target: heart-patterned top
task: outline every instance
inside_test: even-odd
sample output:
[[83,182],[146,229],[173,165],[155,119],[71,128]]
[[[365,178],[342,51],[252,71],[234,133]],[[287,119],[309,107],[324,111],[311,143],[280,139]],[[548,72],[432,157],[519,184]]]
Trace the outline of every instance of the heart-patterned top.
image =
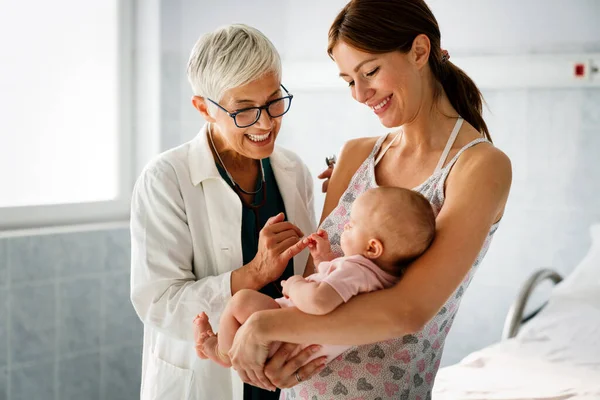
[[[353,347],[329,363],[326,368],[310,380],[305,381],[290,389],[283,390],[281,398],[285,400],[359,399],[368,400],[379,399],[423,400],[430,399],[435,376],[439,367],[445,340],[456,314],[461,298],[469,284],[474,273],[486,253],[493,236],[498,226],[498,221],[491,228],[473,266],[461,284],[433,319],[418,333],[374,344]],[[348,222],[351,205],[358,195],[371,188],[377,187],[375,176],[375,158],[386,138],[384,135],[376,143],[371,153],[355,173],[347,189],[341,197],[337,206],[323,222],[321,228],[327,231],[331,242],[333,252],[338,256],[342,255],[340,244],[340,236],[344,226]],[[455,156],[445,165],[447,154],[454,141],[463,119],[459,119],[436,170],[425,182],[413,189],[422,194],[431,202],[436,217],[444,203],[444,183],[452,167],[465,150],[487,140],[482,138],[474,140],[459,150]]]

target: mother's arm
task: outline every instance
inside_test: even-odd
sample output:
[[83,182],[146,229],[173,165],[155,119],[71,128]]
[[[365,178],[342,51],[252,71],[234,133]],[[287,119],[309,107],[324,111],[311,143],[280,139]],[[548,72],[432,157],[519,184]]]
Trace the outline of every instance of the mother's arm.
[[[239,331],[231,354],[237,367],[258,370],[262,369],[262,351],[258,348],[276,340],[285,342],[358,345],[382,341],[419,331],[439,310],[459,285],[473,264],[493,223],[502,215],[511,184],[511,165],[506,155],[492,146],[481,145],[465,152],[454,167],[447,181],[445,204],[437,218],[436,236],[430,248],[410,266],[402,280],[389,289],[372,292],[355,297],[326,316],[317,316],[304,314],[294,309],[269,310],[254,314],[246,323],[244,329]],[[347,178],[342,170],[342,161],[353,153],[343,152],[330,184],[331,195],[336,197],[327,200],[324,214],[333,208],[341,195],[336,177]]]

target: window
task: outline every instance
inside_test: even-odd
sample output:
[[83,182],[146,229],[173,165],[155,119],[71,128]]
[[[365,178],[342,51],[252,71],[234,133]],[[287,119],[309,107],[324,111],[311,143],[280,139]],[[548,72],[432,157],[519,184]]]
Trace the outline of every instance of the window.
[[108,0],[36,0],[24,2],[0,0],[0,108],[2,116],[0,120],[0,229],[16,228],[120,219],[127,217],[132,178],[130,113],[131,107],[130,61],[131,45],[130,1]]

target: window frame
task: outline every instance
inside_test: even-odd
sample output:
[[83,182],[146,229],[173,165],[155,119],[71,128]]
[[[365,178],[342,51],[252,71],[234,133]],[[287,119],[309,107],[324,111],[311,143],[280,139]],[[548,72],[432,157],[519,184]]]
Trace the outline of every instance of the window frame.
[[136,169],[133,126],[132,122],[134,113],[133,100],[134,78],[133,63],[135,29],[134,0],[118,0],[117,11],[118,71],[117,75],[118,97],[117,112],[119,145],[118,166],[119,181],[118,196],[115,200],[92,202],[39,205],[11,207],[0,207],[0,232],[4,231],[70,225],[110,222],[127,220],[129,216],[130,200]]

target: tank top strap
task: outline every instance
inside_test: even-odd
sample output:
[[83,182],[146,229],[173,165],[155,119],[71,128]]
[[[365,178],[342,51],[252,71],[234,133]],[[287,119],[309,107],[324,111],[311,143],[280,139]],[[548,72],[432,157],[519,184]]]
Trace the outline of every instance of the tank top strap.
[[463,146],[451,160],[443,169],[445,169],[447,174],[452,167],[457,161],[464,151],[480,143],[489,143],[488,139],[481,137],[483,138],[479,138],[475,139],[464,146]]
[[457,120],[440,158],[434,172],[434,174],[438,173],[441,170],[445,163],[449,153],[457,137],[461,127],[463,123],[463,118],[459,117]]
[[453,167],[462,154],[468,149],[481,143],[490,143],[488,140],[482,137],[483,138],[477,138],[461,148],[457,153],[441,170],[439,174],[433,175],[433,179],[425,189],[419,191],[428,198],[429,198],[435,209],[439,212],[443,205],[445,200],[445,193],[446,181]]
[[450,161],[442,168],[444,172],[443,172],[441,176],[441,180],[442,186],[450,173],[450,171],[454,165],[465,151],[476,145],[480,143],[490,143],[490,141],[485,138],[478,138],[471,141],[462,147]]
[[[378,164],[385,154],[401,135],[402,131],[399,131],[388,145],[378,154],[376,159],[374,163],[375,167]],[[375,146],[378,150],[385,141],[385,140],[389,135],[389,133],[381,137]],[[377,154],[376,150],[372,155]]]
[[[386,133],[386,134],[379,137],[374,146],[370,154],[369,155],[368,159],[374,158],[379,152],[383,144],[389,135],[391,133]],[[377,158],[378,160],[382,157],[378,156]]]

